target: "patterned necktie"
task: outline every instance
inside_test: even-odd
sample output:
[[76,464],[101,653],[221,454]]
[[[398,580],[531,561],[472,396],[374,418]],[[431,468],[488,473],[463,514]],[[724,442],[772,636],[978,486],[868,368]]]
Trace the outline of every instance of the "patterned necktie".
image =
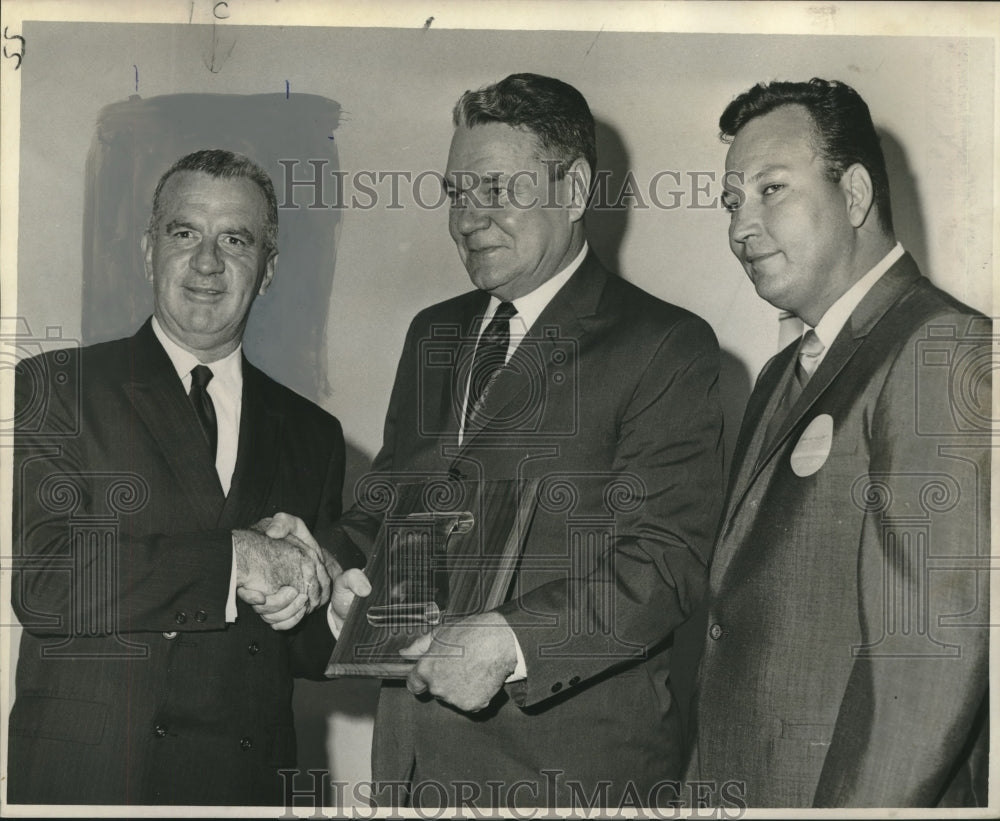
[[814,330],[810,329],[803,335],[797,357],[796,366],[796,378],[801,388],[804,388],[816,369],[819,357],[823,352],[825,347],[816,334]]
[[465,410],[465,429],[472,427],[474,422],[483,420],[477,419],[489,390],[505,364],[510,340],[510,318],[516,314],[516,308],[510,302],[502,302],[480,337],[477,343],[470,372],[469,388]]
[[208,385],[214,375],[209,367],[199,364],[191,370],[191,385],[188,396],[193,406],[204,434],[209,444],[212,455],[215,456],[217,445],[217,421],[213,402],[207,390]]
[[809,329],[801,339],[796,357],[793,378],[788,380],[785,391],[767,426],[761,456],[794,406],[817,367],[818,360],[825,347],[813,330]]

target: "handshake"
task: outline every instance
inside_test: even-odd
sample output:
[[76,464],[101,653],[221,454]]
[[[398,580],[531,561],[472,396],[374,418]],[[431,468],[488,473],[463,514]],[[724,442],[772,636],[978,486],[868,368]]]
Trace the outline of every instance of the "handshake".
[[[321,547],[300,519],[280,512],[272,518],[262,520],[248,530],[233,531],[237,574],[237,595],[246,602],[275,630],[288,630],[316,608],[329,602],[331,628],[338,637],[354,598],[371,594],[371,585],[361,569],[342,570],[335,558]],[[424,697],[425,692],[464,711],[473,712],[486,708],[511,674],[523,679],[525,673],[518,674],[517,638],[503,616],[494,612],[469,616],[452,624],[443,625],[415,640],[410,646],[399,651],[400,655],[415,662],[407,678],[407,687],[415,696]]]
[[275,630],[287,630],[295,626],[303,617],[317,608],[330,602],[334,622],[343,623],[354,597],[368,595],[371,586],[361,570],[343,571],[336,559],[319,545],[301,520],[288,514],[278,513],[272,518],[264,519],[246,530],[235,530],[233,534],[238,596],[247,603]]

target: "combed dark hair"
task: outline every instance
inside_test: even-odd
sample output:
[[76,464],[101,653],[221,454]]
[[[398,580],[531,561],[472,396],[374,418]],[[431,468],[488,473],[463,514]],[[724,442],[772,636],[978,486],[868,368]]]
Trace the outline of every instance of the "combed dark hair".
[[263,194],[266,202],[267,224],[262,242],[265,253],[269,253],[277,249],[278,223],[278,212],[276,196],[271,178],[260,166],[246,156],[222,149],[204,149],[189,154],[176,161],[160,178],[154,191],[152,210],[148,229],[153,233],[158,226],[162,208],[161,197],[162,189],[169,178],[178,172],[187,171],[196,171],[205,173],[214,178],[245,178],[255,183]]
[[583,157],[588,163],[592,173],[596,171],[596,140],[593,116],[583,95],[571,85],[556,79],[530,73],[512,74],[499,82],[474,91],[465,91],[454,108],[453,119],[455,127],[470,127],[497,122],[535,134],[543,148],[555,155],[539,159],[558,159],[557,176],[562,177],[576,159]]
[[733,100],[726,108],[719,122],[723,142],[730,142],[749,121],[787,105],[800,105],[808,111],[813,123],[817,147],[826,164],[829,178],[836,183],[853,163],[859,163],[866,168],[872,180],[874,201],[877,208],[880,227],[888,234],[893,232],[888,175],[879,138],[872,121],[868,107],[859,94],[845,83],[814,78],[807,82],[783,82],[759,83]]

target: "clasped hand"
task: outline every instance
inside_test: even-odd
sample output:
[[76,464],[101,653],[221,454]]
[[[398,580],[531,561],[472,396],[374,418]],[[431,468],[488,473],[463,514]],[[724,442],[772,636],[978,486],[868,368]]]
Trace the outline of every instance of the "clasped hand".
[[249,529],[234,531],[234,546],[237,570],[237,595],[249,604],[276,630],[289,630],[306,615],[329,600],[332,586],[331,577],[340,575],[340,567],[334,558],[320,547],[302,520],[289,514],[279,513],[272,518],[262,520]]

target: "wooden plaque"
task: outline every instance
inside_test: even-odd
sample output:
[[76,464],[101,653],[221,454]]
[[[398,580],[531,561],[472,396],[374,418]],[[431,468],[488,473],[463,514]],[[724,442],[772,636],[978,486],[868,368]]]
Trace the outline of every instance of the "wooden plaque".
[[404,679],[414,663],[400,656],[398,651],[437,626],[493,609],[507,599],[515,570],[535,508],[538,480],[485,482],[458,482],[397,485],[365,571],[373,585],[371,596],[355,599],[325,673],[328,677],[357,676]]

